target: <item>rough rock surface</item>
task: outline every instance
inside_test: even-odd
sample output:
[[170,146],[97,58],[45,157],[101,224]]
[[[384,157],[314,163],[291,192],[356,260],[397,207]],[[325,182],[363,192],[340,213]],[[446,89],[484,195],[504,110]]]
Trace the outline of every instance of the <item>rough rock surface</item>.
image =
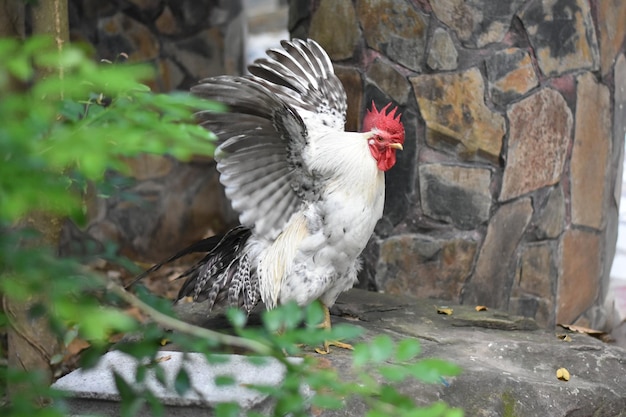
[[426,15],[420,12],[411,3],[401,0],[357,0],[357,13],[365,39],[370,47],[383,53],[392,60],[401,64],[414,71],[419,71],[424,55],[428,22]]
[[[461,375],[447,381],[449,385],[402,384],[401,391],[409,394],[425,404],[440,400],[464,409],[465,415],[495,417],[505,416],[544,417],[602,416],[623,417],[626,406],[626,350],[607,345],[586,335],[571,334],[572,342],[565,342],[556,337],[555,333],[538,330],[535,321],[497,311],[476,312],[473,306],[451,306],[454,310],[451,316],[437,314],[432,300],[418,300],[404,296],[377,294],[354,290],[342,296],[335,308],[336,313],[351,317],[350,323],[362,325],[366,331],[363,341],[367,341],[381,333],[389,334],[393,338],[416,337],[422,345],[422,357],[439,357],[457,364],[464,370]],[[350,355],[333,349],[331,358],[333,365],[344,375],[350,375]],[[364,404],[354,402],[341,412],[324,414],[331,416],[363,416]],[[562,367],[568,369],[572,378],[567,382],[556,379],[556,370]]]
[[[557,298],[559,302],[556,319],[558,323],[574,323],[582,312],[591,306],[596,299],[600,290],[600,259],[590,259],[585,255],[590,251],[599,251],[600,237],[595,233],[586,230],[570,229],[564,233],[562,240],[562,266],[563,274],[559,284]],[[581,325],[589,325],[584,321]]]
[[[443,299],[459,302],[462,288],[471,269],[478,244],[471,236],[464,238],[438,239],[416,234],[410,235],[393,236],[380,242],[378,263],[375,280],[377,287],[384,291],[395,294],[408,294],[417,297],[427,297]],[[419,287],[413,284],[417,278],[420,282]]]
[[510,134],[506,156],[507,164],[504,170],[502,189],[500,195],[500,201],[506,201],[542,187],[552,185],[560,180],[571,139],[570,133],[572,128],[572,115],[563,97],[554,90],[549,89],[542,90],[519,102],[512,105],[507,113],[510,124]]
[[[463,300],[464,304],[477,304],[504,309],[508,308],[508,297],[513,281],[513,276],[509,271],[514,265],[514,254],[518,243],[530,220],[532,213],[532,204],[530,198],[523,198],[508,204],[500,206],[494,214],[492,222],[489,224],[484,242],[478,256],[475,273],[464,288]],[[498,262],[493,262],[492,259],[498,259]]]
[[507,103],[521,96],[540,84],[533,66],[532,59],[527,51],[520,48],[509,48],[504,50],[497,52],[486,61],[487,74],[491,95],[495,103],[500,104]]
[[[479,154],[495,161],[499,156],[505,131],[505,125],[504,118],[499,114],[492,111],[484,104],[484,82],[480,72],[476,67],[463,72],[454,74],[444,74],[422,75],[410,78],[415,91],[416,98],[427,127],[427,139],[430,145],[437,146],[439,139],[462,145],[461,156],[473,156]],[[461,90],[465,94],[458,94]]]
[[600,51],[600,66],[602,74],[606,74],[610,72],[613,64],[622,46],[623,40],[626,35],[626,25],[622,22],[626,22],[626,2],[619,0],[599,0],[597,3],[598,22]]
[[520,258],[509,302],[509,311],[527,317],[534,317],[538,324],[546,328],[550,328],[555,325],[554,309],[557,281],[556,265],[554,263],[555,253],[558,249],[555,242],[547,241],[540,241],[526,246]]
[[578,77],[577,100],[579,104],[576,111],[575,135],[571,161],[572,201],[572,220],[574,224],[600,229],[602,224],[605,199],[610,195],[606,173],[607,172],[611,142],[610,96],[607,87],[596,82],[592,74],[588,72]]
[[434,70],[452,70],[457,68],[458,62],[458,53],[450,35],[448,32],[441,28],[436,28],[433,34],[430,48],[428,52],[427,63],[430,68]]
[[[333,313],[349,317],[349,323],[363,328],[364,334],[352,343],[367,342],[384,333],[393,339],[416,338],[421,344],[422,351],[418,359],[436,357],[460,365],[462,373],[439,384],[426,384],[409,379],[396,386],[398,390],[414,399],[418,405],[427,405],[437,401],[444,401],[450,405],[464,409],[466,416],[583,417],[599,416],[608,417],[623,417],[626,409],[626,350],[605,344],[589,336],[581,334],[570,334],[571,342],[560,340],[554,333],[538,329],[533,320],[491,310],[478,312],[471,306],[454,306],[452,315],[436,314],[436,301],[415,299],[406,296],[380,294],[354,290],[342,295],[333,309]],[[342,349],[333,349],[330,355],[323,357],[324,367],[333,367],[345,381],[355,376],[350,352]],[[311,410],[311,415],[317,417],[364,416],[368,407],[359,398],[349,398],[342,409],[333,411]],[[211,415],[214,399],[203,404],[196,399],[192,407],[167,408],[171,415],[188,416]],[[248,373],[236,372],[238,378],[250,378],[250,363],[241,363],[240,356],[234,356],[232,367],[243,366]],[[557,379],[556,370],[565,367],[571,375],[569,382]],[[106,410],[117,405],[111,402],[99,401],[100,412],[106,415]],[[280,373],[281,369],[266,369],[264,379]],[[259,402],[250,401],[249,407],[258,410]],[[219,364],[214,367],[222,369],[229,364]],[[332,317],[335,323],[343,321],[337,317]],[[190,401],[181,399],[180,405]],[[202,377],[193,375],[192,380]],[[100,398],[95,394],[92,401]]]
[[[322,0],[316,13],[312,19],[310,30],[310,37],[315,38],[328,53],[333,60],[340,60],[352,57],[357,42],[359,38],[359,29],[354,6],[350,0]],[[334,29],[339,26],[345,29],[339,32]]]
[[473,229],[488,220],[490,212],[492,199],[489,191],[490,187],[491,173],[488,169],[476,167],[462,167],[454,165],[436,164],[424,164],[419,167],[420,191],[424,213],[428,216],[454,224],[461,229]]
[[599,65],[599,51],[588,0],[561,0],[559,1],[531,1],[528,6],[520,13],[520,17],[527,31],[531,43],[536,51],[539,66],[545,75],[561,74],[567,71],[582,69],[597,70]]
[[501,1],[497,0],[438,0],[430,3],[437,17],[456,32],[457,36],[469,47],[481,47],[490,43],[502,41],[510,25],[511,19],[520,6],[524,3],[524,0]]

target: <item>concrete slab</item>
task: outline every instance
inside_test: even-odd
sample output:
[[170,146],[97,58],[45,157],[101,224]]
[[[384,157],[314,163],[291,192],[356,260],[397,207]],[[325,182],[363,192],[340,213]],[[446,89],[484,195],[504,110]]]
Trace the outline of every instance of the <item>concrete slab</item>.
[[[132,386],[139,390],[150,390],[166,408],[166,416],[213,416],[211,411],[218,403],[231,402],[238,403],[243,410],[253,410],[263,413],[270,413],[272,405],[268,396],[247,387],[251,385],[278,386],[285,376],[285,366],[273,358],[254,358],[262,360],[261,364],[252,363],[249,357],[237,355],[215,355],[215,361],[209,363],[203,354],[168,351],[160,352],[157,359],[159,365],[165,372],[166,387],[160,384],[153,371],[148,372],[144,383],[140,386],[134,383],[138,361],[131,356],[118,351],[111,351],[106,354],[94,368],[87,370],[77,370],[57,380],[53,387],[70,393],[69,405],[71,415],[87,415],[120,416],[120,398],[115,384],[114,373],[119,375]],[[174,379],[183,365],[191,380],[191,388],[184,396],[179,396],[174,389]],[[217,385],[214,380],[221,375],[233,378],[234,383],[230,385]],[[152,415],[146,406],[139,414],[139,416]],[[289,358],[293,361],[300,361],[300,358]]]

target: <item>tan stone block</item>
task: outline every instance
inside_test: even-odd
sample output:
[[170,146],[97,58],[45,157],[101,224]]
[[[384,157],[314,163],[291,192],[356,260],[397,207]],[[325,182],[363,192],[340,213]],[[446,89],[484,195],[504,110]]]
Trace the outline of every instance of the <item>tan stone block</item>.
[[519,48],[509,48],[495,53],[491,58],[486,61],[487,71],[487,75],[493,100],[499,104],[505,104],[511,100],[519,97],[537,86],[539,83],[530,55],[527,51]]
[[492,200],[490,189],[491,177],[491,171],[484,168],[442,164],[424,164],[419,167],[420,197],[424,214],[430,217],[452,223],[463,229],[473,229],[489,219]]
[[531,44],[535,50],[539,66],[543,73],[549,76],[559,75],[571,70],[584,69],[596,70],[599,65],[599,50],[588,0],[562,0],[558,2],[552,1],[538,1],[532,2],[519,15],[528,34]]
[[428,16],[418,11],[411,3],[404,0],[356,0],[357,15],[368,46],[384,54],[390,59],[401,64],[414,71],[420,72],[425,49],[428,26]]
[[380,244],[380,254],[376,270],[376,283],[378,287],[388,293],[409,295],[450,300],[458,302],[462,287],[471,269],[477,249],[476,241],[457,238],[448,240],[442,239],[434,239],[427,236],[417,235],[399,235],[387,239]]
[[106,56],[107,59],[115,59],[119,53],[127,53],[131,62],[140,62],[152,60],[158,57],[160,52],[159,42],[155,36],[148,27],[138,21],[133,19],[122,13],[116,13],[115,15],[101,19],[100,28],[107,36],[119,36],[124,37],[131,50],[117,50],[109,52],[116,54],[115,56]]
[[613,191],[615,203],[618,208],[621,199],[622,189],[623,164],[624,156],[624,149],[626,137],[626,58],[624,54],[620,54],[616,61],[614,68],[614,82],[615,88],[613,110],[613,146],[612,153],[614,157],[617,157],[618,163],[618,172],[616,176],[615,186]]
[[575,129],[575,136],[571,159],[571,207],[572,223],[587,226],[597,229],[602,228],[603,210],[606,205],[608,181],[607,177],[611,144],[611,115],[610,94],[607,87],[596,82],[594,76],[590,73],[586,73],[577,78],[577,103]]
[[597,24],[599,31],[601,74],[607,74],[611,69],[614,61],[626,37],[626,2],[623,0],[598,0],[596,5],[597,13]]
[[561,244],[562,257],[561,262],[561,275],[559,279],[557,293],[557,311],[556,318],[558,324],[571,324],[595,302],[600,288],[600,237],[596,233],[581,230],[569,229],[564,233]]
[[352,67],[347,67],[335,65],[335,72],[345,89],[347,97],[347,106],[346,123],[345,127],[347,131],[361,131],[361,111],[363,104],[363,85],[361,75],[361,73]]
[[555,184],[560,180],[566,158],[569,145],[572,126],[572,114],[564,99],[557,91],[550,89],[543,89],[529,97],[511,106],[507,113],[510,123],[508,144],[500,201],[505,201],[530,192],[543,187]]
[[516,289],[524,293],[533,295],[548,300],[553,300],[555,296],[554,283],[556,280],[555,250],[550,243],[538,243],[530,244],[523,249],[518,267]]
[[180,33],[180,27],[179,27],[175,17],[172,12],[169,6],[165,6],[163,10],[159,16],[155,21],[155,25],[158,31],[163,34],[172,35]]
[[551,190],[544,205],[538,206],[537,200],[534,201],[535,207],[535,215],[533,221],[535,236],[538,239],[554,239],[558,237],[564,229],[565,221],[565,198],[562,187],[558,186]]
[[521,238],[531,218],[533,210],[531,200],[527,197],[501,206],[494,214],[489,224],[485,238],[479,253],[474,274],[464,288],[463,303],[483,305],[496,308],[507,308],[511,291],[515,278],[514,267],[515,253]]
[[502,41],[510,26],[512,17],[524,2],[524,0],[475,0],[471,1],[463,0],[436,0],[430,2],[431,7],[439,20],[454,30],[463,43],[471,47],[482,47],[490,43]]
[[458,53],[452,40],[451,37],[447,31],[441,28],[437,28],[433,33],[430,48],[428,52],[427,63],[429,67],[435,70],[443,70],[443,71],[456,69],[458,64]]
[[183,81],[185,77],[185,75],[179,66],[170,59],[166,58],[167,59],[158,59],[157,64],[159,69],[158,73],[158,77],[156,81],[158,87],[158,91],[167,92],[176,90]]
[[366,76],[372,81],[384,92],[399,104],[405,104],[409,96],[411,88],[409,83],[404,75],[397,71],[390,63],[386,62],[381,58],[376,58],[367,71]]
[[171,172],[175,164],[171,157],[148,154],[141,154],[132,158],[122,158],[130,170],[130,175],[135,179],[141,181],[163,177]]
[[359,29],[355,10],[351,0],[321,0],[320,4],[312,18],[309,32],[309,36],[319,42],[333,60],[342,60],[352,57],[359,38]]
[[462,156],[471,157],[477,154],[484,156],[493,162],[497,162],[501,150],[505,127],[504,118],[499,114],[490,110],[485,104],[484,97],[484,83],[480,72],[476,67],[463,72],[452,74],[444,74],[422,75],[409,78],[414,88],[421,114],[427,125],[427,139],[430,145],[436,147],[445,146],[445,142],[461,145],[461,149],[457,150]]

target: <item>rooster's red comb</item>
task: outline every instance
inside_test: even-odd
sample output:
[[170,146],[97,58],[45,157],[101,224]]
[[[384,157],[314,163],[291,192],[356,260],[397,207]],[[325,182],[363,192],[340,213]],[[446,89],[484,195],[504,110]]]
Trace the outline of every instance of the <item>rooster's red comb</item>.
[[400,120],[401,114],[397,113],[398,109],[397,106],[388,111],[387,111],[393,103],[389,103],[379,111],[376,106],[373,100],[371,109],[368,109],[364,118],[363,125],[363,131],[370,131],[375,128],[384,131],[388,132],[395,136],[401,136],[401,144],[404,140],[404,128],[402,123]]

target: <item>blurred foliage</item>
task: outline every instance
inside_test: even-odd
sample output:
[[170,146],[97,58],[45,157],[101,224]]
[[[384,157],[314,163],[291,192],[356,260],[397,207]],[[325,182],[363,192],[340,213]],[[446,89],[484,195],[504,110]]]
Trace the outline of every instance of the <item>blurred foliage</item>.
[[[141,360],[133,382],[115,374],[115,382],[122,399],[122,416],[133,416],[146,404],[156,416],[164,415],[164,407],[144,383],[149,373],[166,386],[163,368],[156,360],[163,339],[168,339],[186,351],[203,352],[209,361],[221,360],[210,352],[230,343],[248,348],[253,363],[271,355],[287,368],[286,378],[279,387],[249,387],[272,395],[276,401],[275,415],[307,416],[310,407],[338,409],[353,395],[362,398],[371,408],[366,416],[459,417],[463,412],[439,402],[422,409],[395,388],[409,377],[429,383],[441,383],[441,377],[457,375],[458,367],[436,359],[415,360],[421,349],[416,339],[395,342],[386,335],[377,336],[372,343],[355,345],[352,380],[346,381],[333,369],[321,369],[315,357],[305,356],[302,362],[289,361],[285,355],[301,355],[299,344],[320,345],[324,340],[357,338],[359,327],[338,324],[329,333],[317,327],[324,315],[318,303],[303,309],[291,303],[263,314],[261,327],[245,327],[246,317],[240,310],[229,310],[228,317],[236,334],[225,336],[177,321],[169,302],[140,289],[131,296],[75,259],[59,259],[52,248],[27,243],[37,237],[37,231],[16,227],[17,221],[33,212],[45,211],[82,221],[85,209],[81,198],[87,182],[103,183],[106,170],[126,171],[122,158],[145,152],[172,155],[183,160],[195,154],[209,155],[214,149],[213,136],[193,123],[193,113],[198,109],[223,110],[217,104],[199,100],[186,94],[153,94],[141,83],[153,75],[150,67],[127,64],[95,64],[77,48],[69,46],[59,53],[46,38],[33,38],[23,42],[0,38],[0,283],[0,293],[13,300],[27,300],[34,296],[40,300],[31,312],[33,317],[46,317],[54,331],[66,346],[79,337],[90,344],[82,354],[80,365],[87,368],[94,365],[111,345],[111,334],[140,333],[138,340],[119,343],[116,348]],[[0,415],[7,417],[68,415],[61,393],[50,388],[39,374],[11,368],[0,364]],[[174,380],[174,388],[180,395],[192,389],[190,377],[183,367]],[[121,308],[130,303],[146,312],[153,321],[141,324]],[[222,404],[216,414],[222,417],[239,415],[236,404]],[[11,315],[1,312],[0,327],[11,326]],[[19,385],[20,389],[9,400],[4,388]],[[233,378],[218,377],[217,385],[234,384]],[[53,369],[62,362],[63,356],[50,358]],[[306,395],[305,385],[313,391],[312,397]]]

